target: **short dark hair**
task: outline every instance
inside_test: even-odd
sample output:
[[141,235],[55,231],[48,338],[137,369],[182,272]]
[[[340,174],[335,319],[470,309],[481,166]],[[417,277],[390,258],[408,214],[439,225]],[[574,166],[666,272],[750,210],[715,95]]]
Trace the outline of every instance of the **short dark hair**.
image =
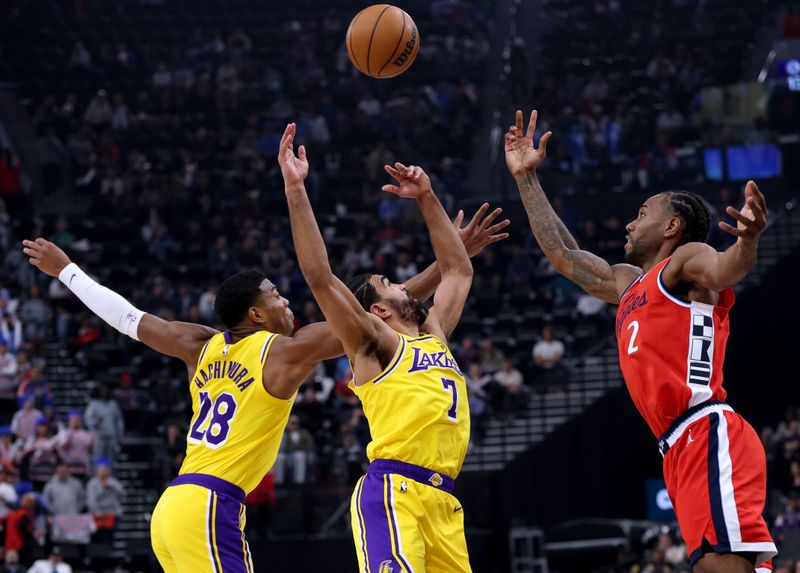
[[239,325],[246,316],[249,309],[255,302],[261,291],[261,285],[267,277],[258,270],[248,270],[234,274],[221,284],[215,297],[215,311],[222,323],[229,329]]
[[347,282],[347,286],[364,309],[369,312],[372,305],[380,301],[380,297],[375,287],[370,281],[373,275],[365,273],[357,275],[352,278]]
[[681,239],[681,245],[692,242],[706,242],[710,227],[710,213],[704,201],[700,196],[690,192],[682,191],[669,191],[668,196],[669,204],[675,215],[683,221],[685,229]]

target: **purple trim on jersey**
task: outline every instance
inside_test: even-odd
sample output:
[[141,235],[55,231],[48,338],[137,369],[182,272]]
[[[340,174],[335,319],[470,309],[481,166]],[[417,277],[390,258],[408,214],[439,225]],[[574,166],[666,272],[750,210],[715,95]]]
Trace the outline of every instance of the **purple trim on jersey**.
[[245,500],[245,493],[243,489],[227,481],[212,475],[197,473],[188,473],[180,475],[171,482],[171,486],[188,484],[197,485],[203,487],[230,498],[238,504],[243,504]]
[[446,475],[426,468],[395,460],[388,460],[380,459],[372,461],[367,470],[367,474],[383,475],[384,474],[398,474],[418,482],[447,492],[452,494],[454,489],[454,479]]
[[233,344],[232,343],[231,335],[229,331],[224,331],[223,334],[224,339],[227,345]]
[[360,509],[363,517],[362,527],[366,541],[366,549],[365,560],[368,556],[367,569],[368,573],[379,573],[383,564],[396,567],[393,571],[402,572],[401,566],[394,557],[389,524],[391,516],[387,515],[385,500],[384,483],[383,475],[372,474],[368,473],[362,480],[360,500],[356,498],[359,506],[356,510]]

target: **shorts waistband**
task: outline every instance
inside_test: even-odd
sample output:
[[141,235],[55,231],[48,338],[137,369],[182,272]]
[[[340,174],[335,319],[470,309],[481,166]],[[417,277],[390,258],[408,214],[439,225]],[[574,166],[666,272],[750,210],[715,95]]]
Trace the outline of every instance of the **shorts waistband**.
[[688,409],[675,419],[670,425],[666,432],[662,434],[658,441],[658,447],[662,456],[665,456],[671,447],[675,444],[690,425],[712,413],[717,413],[725,411],[734,412],[733,407],[722,401],[707,401]]
[[454,478],[429,469],[404,462],[393,460],[378,459],[373,461],[367,469],[367,473],[382,474],[388,473],[401,475],[418,482],[452,494],[454,489]]
[[213,491],[219,494],[223,494],[244,505],[246,495],[243,489],[236,485],[227,481],[212,475],[196,473],[188,473],[180,475],[172,481],[170,485],[174,486],[188,484],[197,485]]

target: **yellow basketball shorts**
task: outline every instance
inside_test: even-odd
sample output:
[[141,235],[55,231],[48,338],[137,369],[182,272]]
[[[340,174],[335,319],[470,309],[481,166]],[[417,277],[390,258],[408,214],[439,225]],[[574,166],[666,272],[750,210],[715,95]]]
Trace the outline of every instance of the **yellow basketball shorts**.
[[202,474],[184,474],[175,479],[170,486],[162,495],[153,513],[151,524],[151,540],[153,549],[165,573],[253,573],[252,560],[244,532],[246,520],[243,490],[237,486],[214,476]]
[[351,520],[360,573],[471,573],[464,531],[464,513],[460,503],[452,494],[453,479],[419,466],[391,460],[375,460],[357,484],[351,500]]

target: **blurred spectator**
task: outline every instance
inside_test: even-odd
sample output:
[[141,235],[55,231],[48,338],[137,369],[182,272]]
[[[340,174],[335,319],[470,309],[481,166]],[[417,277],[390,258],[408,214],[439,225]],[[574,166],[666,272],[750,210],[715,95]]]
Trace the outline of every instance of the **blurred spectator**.
[[49,510],[53,515],[68,514],[78,514],[82,512],[86,502],[86,493],[83,483],[70,475],[69,467],[62,463],[57,466],[55,474],[44,487],[43,496]]
[[96,462],[96,475],[88,482],[86,490],[88,511],[93,514],[97,528],[93,541],[111,544],[118,517],[122,514],[122,499],[125,495],[125,491],[121,483],[111,476],[110,460],[106,458],[99,458]]
[[124,431],[124,421],[119,406],[116,401],[111,398],[109,388],[105,385],[101,385],[97,388],[96,397],[90,400],[85,413],[86,426],[93,432],[93,458],[106,458],[113,461],[119,450],[119,443]]
[[178,475],[181,466],[185,457],[187,444],[185,433],[176,424],[169,424],[166,429],[166,441],[164,453],[163,470],[163,481],[168,482]]
[[29,288],[28,298],[20,305],[19,312],[19,317],[23,324],[24,336],[31,341],[35,341],[40,344],[46,334],[48,326],[52,317],[52,308],[41,298],[41,291],[38,286],[34,285]]
[[22,322],[13,314],[7,310],[0,313],[0,340],[6,343],[11,354],[15,354],[21,349],[23,341],[22,330]]
[[142,407],[141,392],[134,384],[132,375],[127,371],[119,375],[119,385],[113,391],[113,396],[122,411],[124,427],[131,431],[140,430],[147,422],[143,414]]
[[505,358],[505,354],[494,343],[491,338],[487,338],[482,340],[479,353],[479,362],[481,367],[481,371],[485,374],[490,374],[495,373],[499,369],[502,362]]
[[298,485],[306,483],[308,470],[313,461],[315,446],[313,438],[308,430],[301,427],[299,415],[291,415],[282,441],[280,450],[273,471],[277,485],[285,484],[288,473],[290,483]]
[[28,573],[72,573],[72,567],[67,563],[63,561],[61,554],[61,550],[59,546],[55,545],[51,548],[48,558],[35,561],[32,566],[28,571]]
[[72,474],[83,478],[89,473],[93,436],[83,428],[82,416],[80,411],[72,411],[69,415],[67,428],[61,431],[57,437],[57,442],[60,457],[67,466]]
[[19,561],[23,563],[30,563],[35,548],[37,544],[34,534],[34,518],[37,505],[37,494],[30,492],[22,496],[19,508],[9,512],[6,522],[6,531],[5,548],[6,552],[12,550],[18,553]]
[[0,471],[0,530],[4,531],[4,526],[6,518],[9,512],[16,504],[18,497],[16,489],[11,481],[11,474],[5,468]]
[[485,389],[488,382],[491,381],[491,375],[482,375],[479,363],[472,362],[469,366],[466,378],[470,411],[471,429],[471,438],[475,443],[479,443],[483,439],[485,419],[488,413],[488,402],[490,398]]
[[33,397],[35,401],[34,406],[43,410],[45,407],[52,406],[52,389],[43,376],[39,366],[33,365],[30,369],[24,376],[17,390],[17,395],[22,403],[29,397]]
[[55,436],[51,435],[47,417],[42,416],[36,421],[35,432],[25,443],[22,449],[23,466],[27,461],[27,476],[39,492],[54,473],[58,459]]
[[9,425],[0,426],[0,464],[2,464],[0,471],[10,473],[16,473],[20,455],[20,450],[19,445]]
[[16,394],[16,389],[17,381],[16,377],[18,364],[15,356],[9,352],[8,344],[4,340],[0,340],[0,399],[10,401]]
[[561,364],[565,354],[565,348],[562,341],[555,339],[552,326],[547,325],[542,329],[542,337],[534,346],[532,351],[533,361],[536,367],[537,375],[542,377],[545,384],[551,384],[555,381],[556,386],[563,389],[562,383],[555,378],[562,376],[564,372]]
[[14,414],[11,424],[11,429],[18,439],[24,441],[29,439],[34,435],[37,421],[42,418],[42,411],[35,408],[35,398],[32,396],[25,396],[23,400],[22,408]]
[[785,539],[786,535],[793,531],[800,529],[800,490],[792,489],[787,497],[785,506],[781,512],[777,515],[773,524],[773,533],[779,543]]
[[24,566],[20,564],[18,551],[13,549],[5,549],[4,562],[2,566],[0,566],[0,573],[25,573],[26,570]]

